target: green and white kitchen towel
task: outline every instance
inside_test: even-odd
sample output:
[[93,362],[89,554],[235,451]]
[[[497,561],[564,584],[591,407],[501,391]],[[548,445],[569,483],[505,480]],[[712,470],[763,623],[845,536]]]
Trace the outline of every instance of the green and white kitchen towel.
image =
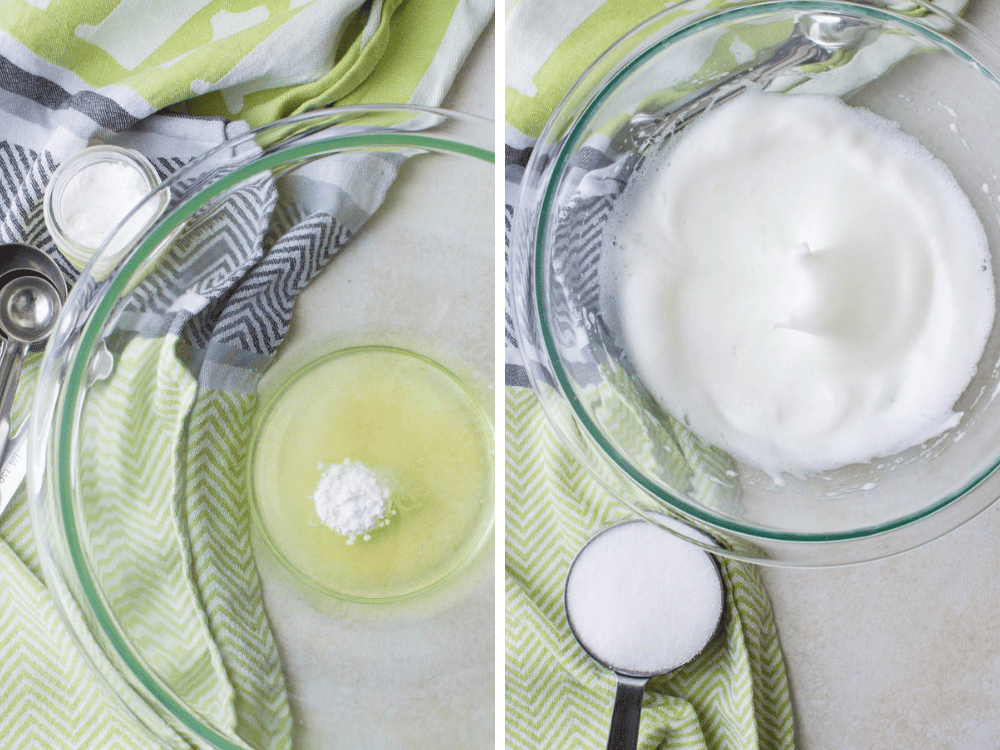
[[[127,514],[137,523],[121,540],[95,540],[94,554],[111,558],[104,568],[114,575],[100,584],[134,613],[129,635],[148,634],[143,655],[163,674],[173,675],[170,689],[214,722],[223,741],[234,747],[289,748],[291,721],[278,659],[249,551],[249,517],[242,480],[244,446],[253,406],[252,384],[281,342],[296,295],[365,219],[356,212],[345,221],[313,206],[308,213],[278,211],[273,184],[250,185],[241,216],[221,216],[232,257],[225,273],[189,293],[182,313],[160,308],[153,297],[135,313],[135,336],[115,352],[116,370],[93,397],[118,414],[107,451],[80,475],[84,492],[97,488],[108,501],[98,512]],[[183,0],[158,4],[142,0],[1,0],[0,19],[0,242],[28,242],[57,258],[72,282],[78,271],[60,258],[45,228],[41,208],[44,187],[61,160],[88,143],[109,142],[138,149],[165,178],[206,149],[271,120],[319,106],[384,102],[438,105],[469,50],[492,16],[492,2],[481,0]],[[142,723],[180,748],[208,746],[187,729],[168,726],[143,703],[125,699],[143,721],[137,722],[115,695],[131,693],[119,675],[99,661],[103,679],[97,679],[65,624],[42,580],[23,489],[0,522],[0,650],[0,738],[5,749],[133,750],[164,747]],[[225,364],[226,352],[239,366],[253,365],[239,378],[194,378],[175,356],[177,339]],[[37,362],[30,362],[18,393],[17,420],[27,413]],[[133,394],[146,392],[151,381],[169,398],[146,412]],[[171,460],[186,461],[189,483],[186,493],[173,492]],[[163,471],[135,472],[153,451],[168,458]],[[156,585],[134,592],[145,568]],[[387,180],[381,181],[363,205],[375,206]]]
[[[565,578],[574,555],[592,534],[629,514],[558,439],[530,386],[522,360],[534,342],[518,340],[511,315],[511,285],[529,283],[508,270],[506,333],[506,572],[506,738],[510,750],[604,746],[614,694],[614,677],[590,659],[576,643],[566,622],[562,597]],[[793,717],[784,664],[768,599],[756,568],[741,562],[721,560],[727,593],[723,635],[686,668],[650,682],[644,704],[639,748],[717,750],[725,748],[780,750],[794,747]],[[662,11],[679,19],[693,4],[672,8],[677,2],[612,0],[567,4],[554,0],[514,0],[507,10],[505,64],[506,214],[509,244],[522,177],[545,123],[568,90],[602,51],[639,23]],[[591,230],[578,233],[590,244],[579,249],[584,253],[600,253],[601,226],[637,159],[635,153],[605,154],[607,139],[596,136],[583,148],[572,166],[582,186],[577,206]],[[875,78],[913,50],[898,39],[882,38],[854,53],[835,56],[815,80],[783,80],[784,88],[822,85],[823,93],[844,94]],[[749,25],[716,38],[692,67],[749,62],[759,52],[787,38],[792,26]],[[706,462],[691,461],[685,469],[694,487]],[[938,5],[957,13],[965,2],[945,0]],[[897,3],[902,11],[923,13],[916,3]],[[725,3],[704,0],[703,7],[719,7]],[[691,455],[678,447],[675,455]]]
[[193,115],[216,115],[244,121],[254,127],[318,106],[383,103],[438,104],[471,46],[493,14],[493,3],[486,0],[243,0],[174,0],[168,3],[145,0],[4,0],[0,14],[0,31],[3,35],[4,91],[41,103],[51,110],[72,110],[84,118],[58,118],[65,122],[76,120],[84,131],[96,125],[118,131],[172,104]]

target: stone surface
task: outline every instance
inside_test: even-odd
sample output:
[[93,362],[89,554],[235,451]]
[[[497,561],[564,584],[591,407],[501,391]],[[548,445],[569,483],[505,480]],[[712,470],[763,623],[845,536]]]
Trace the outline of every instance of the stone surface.
[[1000,507],[995,506],[944,538],[895,558],[853,567],[823,570],[763,569],[763,577],[772,602],[789,677],[801,750],[885,748],[983,748],[1000,746],[1000,623],[1000,590],[996,585],[996,568],[1000,555]]

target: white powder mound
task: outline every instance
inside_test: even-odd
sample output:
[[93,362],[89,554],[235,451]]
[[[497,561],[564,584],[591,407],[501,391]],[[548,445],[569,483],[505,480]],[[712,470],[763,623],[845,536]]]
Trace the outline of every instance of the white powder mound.
[[[389,488],[376,472],[361,462],[345,459],[342,463],[326,466],[311,498],[314,502],[317,514],[326,526],[347,538],[347,543],[352,544],[359,535],[366,541],[370,539],[369,532],[388,523],[391,508]],[[324,465],[320,463],[319,468],[324,470]]]

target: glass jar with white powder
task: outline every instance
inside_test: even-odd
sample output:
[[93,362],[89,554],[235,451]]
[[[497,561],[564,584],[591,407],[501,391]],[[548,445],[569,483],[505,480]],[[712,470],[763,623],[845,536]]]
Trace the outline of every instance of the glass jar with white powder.
[[97,145],[85,148],[66,159],[55,172],[46,189],[43,206],[44,219],[57,247],[74,266],[82,269],[109,238],[109,242],[101,263],[110,269],[120,261],[135,239],[157,219],[165,206],[168,197],[164,194],[159,201],[139,205],[146,196],[159,185],[159,178],[151,163],[140,152],[111,145]]

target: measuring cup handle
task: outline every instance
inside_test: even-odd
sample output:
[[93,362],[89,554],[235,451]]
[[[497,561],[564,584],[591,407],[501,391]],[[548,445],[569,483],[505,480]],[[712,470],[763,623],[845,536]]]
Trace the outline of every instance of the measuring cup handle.
[[617,674],[617,684],[616,693],[608,739],[607,750],[635,750],[637,746],[643,695],[647,680]]

